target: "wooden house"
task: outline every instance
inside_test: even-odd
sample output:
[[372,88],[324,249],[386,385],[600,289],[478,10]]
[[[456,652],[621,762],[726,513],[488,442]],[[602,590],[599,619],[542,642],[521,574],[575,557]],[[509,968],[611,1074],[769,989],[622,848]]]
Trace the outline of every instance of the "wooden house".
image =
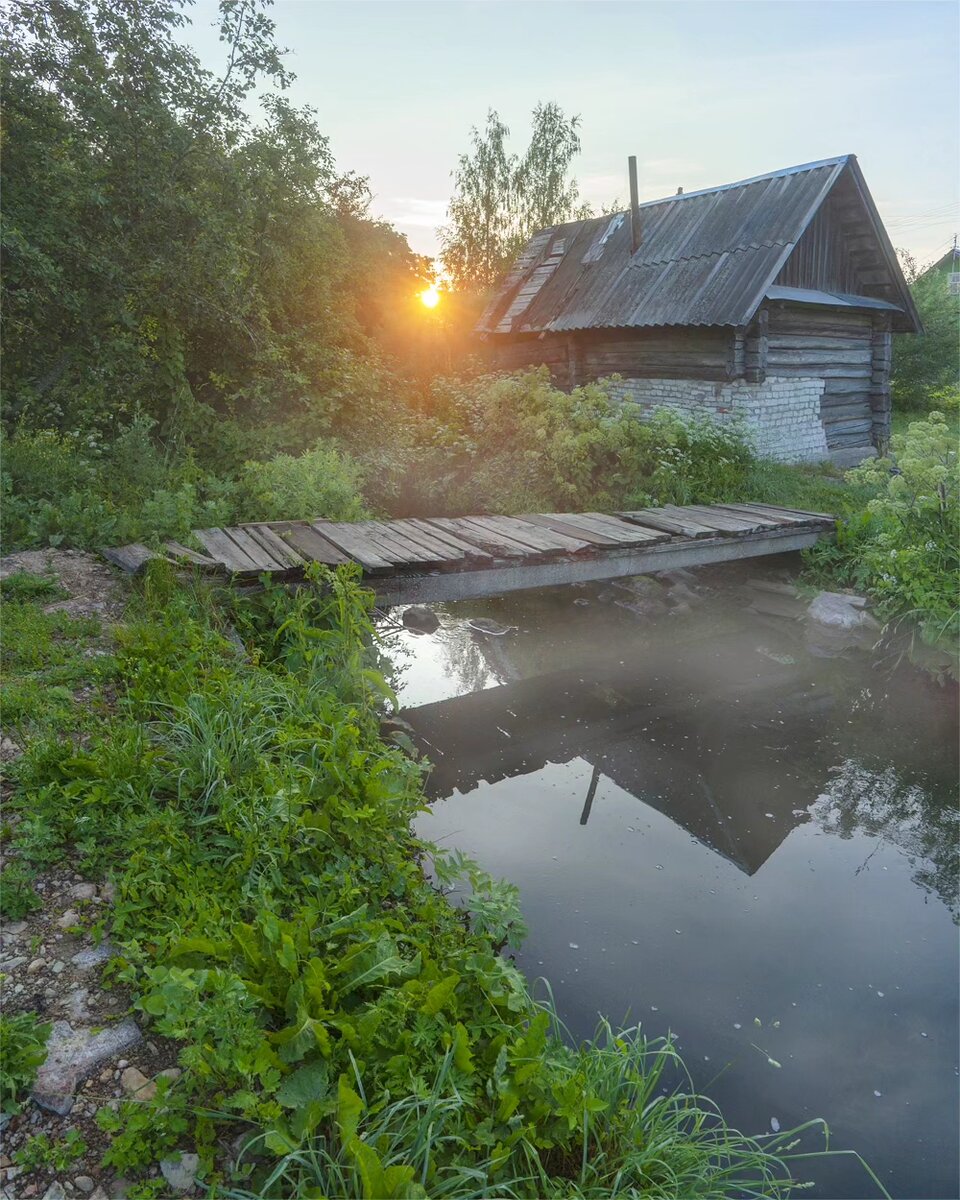
[[889,437],[891,332],[919,332],[920,324],[912,298],[854,155],[784,169],[737,183],[642,204],[637,201],[635,160],[631,159],[631,210],[539,230],[530,240],[487,307],[477,327],[497,368],[509,370],[546,363],[555,382],[564,389],[614,375],[609,388],[618,399],[646,413],[659,407],[708,412],[720,420],[742,420],[762,455],[785,461],[833,460],[846,466],[874,453]]

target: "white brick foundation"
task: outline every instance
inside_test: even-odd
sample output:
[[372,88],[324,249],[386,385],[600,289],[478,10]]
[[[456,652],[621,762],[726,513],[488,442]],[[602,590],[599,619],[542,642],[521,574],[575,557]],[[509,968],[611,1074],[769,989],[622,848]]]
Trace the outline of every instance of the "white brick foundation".
[[820,417],[820,401],[825,382],[818,378],[795,378],[768,376],[764,383],[752,384],[741,380],[726,383],[670,379],[630,379],[606,381],[610,396],[626,405],[636,406],[643,417],[658,408],[672,408],[692,413],[705,412],[720,423],[740,422],[761,457],[784,462],[819,462],[829,457],[824,430]]

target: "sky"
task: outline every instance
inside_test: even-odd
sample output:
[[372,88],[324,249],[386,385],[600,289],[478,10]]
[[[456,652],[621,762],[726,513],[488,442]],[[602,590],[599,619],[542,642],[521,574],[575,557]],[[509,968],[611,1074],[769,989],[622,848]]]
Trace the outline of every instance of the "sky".
[[[721,184],[847,152],[856,154],[892,241],[925,262],[943,255],[960,229],[960,7],[952,0],[711,0],[585,0],[278,0],[270,12],[296,78],[290,93],[294,103],[313,106],[341,169],[368,175],[373,194],[372,213],[396,225],[417,252],[435,256],[458,155],[469,148],[470,130],[494,107],[511,130],[513,149],[525,149],[532,107],[550,99],[581,118],[582,151],[573,165],[583,199],[597,207],[628,196],[626,157],[638,155],[641,201]],[[197,0],[186,36],[208,68],[220,71],[225,55],[214,27],[216,0]]]

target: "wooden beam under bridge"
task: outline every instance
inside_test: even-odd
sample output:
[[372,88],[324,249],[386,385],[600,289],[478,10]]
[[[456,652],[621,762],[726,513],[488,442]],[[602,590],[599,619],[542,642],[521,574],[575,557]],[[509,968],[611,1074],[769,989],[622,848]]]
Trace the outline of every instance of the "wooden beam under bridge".
[[784,532],[775,534],[752,535],[737,539],[723,538],[684,544],[675,544],[604,554],[602,558],[586,560],[569,559],[545,563],[531,563],[452,574],[404,575],[367,578],[364,583],[373,589],[380,603],[391,605],[442,602],[498,596],[514,591],[599,581],[777,554],[809,548],[828,536],[823,532]]

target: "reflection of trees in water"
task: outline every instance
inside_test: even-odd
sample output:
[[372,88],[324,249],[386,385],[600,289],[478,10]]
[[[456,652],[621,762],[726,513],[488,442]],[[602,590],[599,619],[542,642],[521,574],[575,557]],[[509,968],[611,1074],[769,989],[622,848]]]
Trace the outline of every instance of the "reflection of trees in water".
[[384,677],[394,692],[399,692],[415,658],[415,648],[404,644],[402,637],[397,635],[403,630],[400,622],[381,613],[377,616],[376,625],[379,640],[374,643],[373,650],[376,668]]
[[462,693],[482,690],[490,684],[504,682],[505,675],[498,663],[499,654],[496,642],[500,639],[492,639],[476,634],[464,623],[456,622],[444,626],[442,634],[442,650],[446,665],[444,673],[456,681],[458,691]]
[[811,815],[825,831],[847,838],[859,832],[895,845],[907,855],[914,869],[913,878],[921,887],[938,895],[951,911],[955,921],[960,921],[960,869],[957,852],[960,811],[955,807],[937,801],[919,785],[903,781],[893,767],[873,770],[854,760],[846,760],[843,764],[832,769],[833,779],[811,808]]

